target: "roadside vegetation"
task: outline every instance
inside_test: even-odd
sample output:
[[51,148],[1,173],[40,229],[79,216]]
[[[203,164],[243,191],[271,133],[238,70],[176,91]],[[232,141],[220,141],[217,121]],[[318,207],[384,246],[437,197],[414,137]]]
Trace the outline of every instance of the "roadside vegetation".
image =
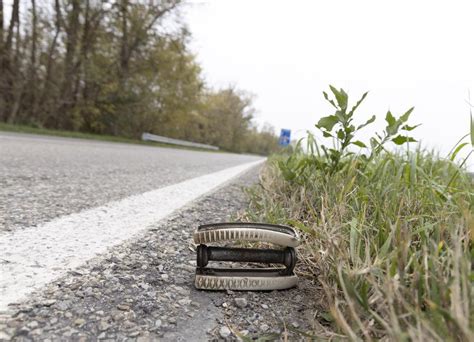
[[316,126],[333,143],[328,145],[321,143],[311,134],[289,155],[277,155],[270,159],[262,174],[259,186],[249,190],[251,201],[247,216],[249,220],[293,225],[302,233],[303,242],[299,249],[299,274],[314,280],[316,296],[320,296],[319,304],[315,311],[315,331],[300,333],[319,338],[361,340],[474,341],[474,278],[473,267],[474,247],[472,243],[474,198],[473,180],[463,167],[466,161],[456,162],[459,152],[474,148],[474,123],[471,124],[471,132],[455,146],[447,158],[419,147],[413,148],[415,125],[409,124],[412,108],[398,117],[389,112],[385,115],[386,129],[365,141],[358,140],[359,131],[376,120],[375,116],[366,122],[358,122],[356,112],[367,93],[351,108],[344,90],[331,87],[331,93],[323,95],[334,108],[335,114],[320,119]]
[[[191,36],[181,17],[184,0],[136,1],[125,0],[103,1],[84,0],[24,1],[16,0],[6,1],[0,0],[0,122],[50,129],[117,136],[133,139],[138,139],[145,132],[202,143],[216,145],[227,151],[267,154],[278,150],[277,139],[271,126],[256,127],[253,120],[255,113],[252,95],[232,86],[221,89],[213,89],[206,85],[201,68],[189,47]],[[11,13],[8,19],[5,13]]]

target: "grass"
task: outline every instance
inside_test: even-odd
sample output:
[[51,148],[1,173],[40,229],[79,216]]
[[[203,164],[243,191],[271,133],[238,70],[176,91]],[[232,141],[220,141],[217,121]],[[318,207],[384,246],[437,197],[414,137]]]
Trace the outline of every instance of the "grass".
[[[314,166],[306,168],[296,179],[286,180],[280,168],[280,162],[297,164],[303,160],[310,161],[314,156],[301,154],[291,159],[281,156],[271,159],[262,173],[260,186],[250,191],[251,202],[247,215],[249,220],[293,225],[299,229],[304,237],[299,253],[301,261],[299,271],[302,275],[316,279],[325,297],[316,311],[319,323],[313,333],[320,338],[330,338],[342,335],[350,339],[431,340],[474,340],[474,303],[472,261],[474,250],[472,245],[474,194],[472,179],[452,162],[425,151],[417,151],[410,154],[384,153],[372,161],[363,169],[358,157],[353,155],[341,171],[332,175],[321,171]],[[459,175],[447,189],[447,184],[459,170]]]
[[70,138],[93,140],[100,141],[122,143],[143,145],[179,149],[212,152],[225,152],[219,150],[219,151],[190,147],[166,144],[123,137],[117,136],[95,134],[71,131],[59,130],[40,128],[24,125],[9,124],[0,122],[0,131],[19,133],[33,134],[51,136]]
[[[412,108],[397,119],[389,111],[386,116],[387,127],[385,131],[370,138],[370,147],[353,139],[360,126],[353,124],[354,112],[360,102],[349,112],[347,108],[348,96],[344,91],[331,87],[335,100],[325,97],[336,110],[335,114],[321,119],[317,125],[326,137],[332,137],[333,143],[331,147],[318,144],[312,135],[308,135],[306,152],[297,147],[291,154],[275,156],[269,160],[261,175],[259,186],[249,189],[250,204],[245,217],[249,221],[292,225],[300,231],[303,237],[298,253],[300,260],[296,273],[314,280],[316,296],[320,297],[315,313],[314,331],[306,332],[318,339],[327,339],[415,341],[474,341],[474,246],[472,240],[474,229],[474,188],[473,179],[460,164],[454,163],[457,153],[464,147],[474,147],[474,122],[471,126],[470,143],[459,142],[447,159],[420,148],[410,152],[408,143],[416,139],[400,134],[400,130],[410,132],[417,127],[406,124]],[[383,146],[389,143],[406,146],[405,150],[390,152]],[[351,143],[364,148],[357,155],[348,148]]]

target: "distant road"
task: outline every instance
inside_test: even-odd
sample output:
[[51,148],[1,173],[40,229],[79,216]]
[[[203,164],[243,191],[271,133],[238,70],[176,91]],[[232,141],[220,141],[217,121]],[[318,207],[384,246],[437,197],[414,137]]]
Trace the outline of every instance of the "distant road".
[[193,178],[260,159],[259,157],[243,155],[192,151],[118,143],[113,143],[64,138],[0,132],[0,231],[31,227],[50,221],[55,218],[102,205],[109,202],[181,182]]

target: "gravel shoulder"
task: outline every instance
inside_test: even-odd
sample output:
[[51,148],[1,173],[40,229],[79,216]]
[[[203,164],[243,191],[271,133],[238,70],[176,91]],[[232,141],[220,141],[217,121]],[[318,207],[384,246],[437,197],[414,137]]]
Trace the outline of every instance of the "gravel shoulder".
[[33,295],[31,301],[11,306],[10,312],[0,313],[0,340],[26,341],[31,340],[63,340],[86,341],[92,340],[147,341],[157,340],[170,341],[236,340],[236,334],[250,338],[265,337],[272,339],[303,339],[304,335],[294,332],[311,330],[317,297],[309,280],[301,278],[298,288],[285,291],[259,292],[206,292],[196,290],[193,285],[195,265],[195,254],[191,239],[192,231],[200,224],[238,219],[248,202],[241,188],[254,184],[257,180],[258,169],[254,168],[230,184],[203,198],[152,227],[132,240],[91,261],[51,284],[42,291]]

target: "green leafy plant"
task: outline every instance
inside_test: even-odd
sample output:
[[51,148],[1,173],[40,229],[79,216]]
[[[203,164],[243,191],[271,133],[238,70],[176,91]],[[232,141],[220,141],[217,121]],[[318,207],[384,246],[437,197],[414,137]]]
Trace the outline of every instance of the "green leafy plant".
[[[349,97],[347,93],[342,89],[337,89],[333,86],[329,86],[334,98],[332,98],[325,92],[323,92],[324,97],[336,110],[334,114],[323,117],[319,120],[316,126],[322,133],[324,137],[335,139],[335,148],[328,148],[322,144],[321,148],[328,161],[327,168],[328,166],[331,174],[342,168],[342,160],[344,156],[352,155],[347,150],[350,145],[354,145],[363,148],[368,148],[366,144],[360,140],[355,139],[356,134],[365,127],[373,123],[376,119],[375,115],[362,124],[356,125],[354,121],[355,112],[367,96],[368,92],[364,93],[362,96],[350,110],[348,105]],[[382,151],[386,143],[390,141],[398,145],[416,141],[413,137],[399,133],[401,131],[410,132],[420,125],[411,126],[407,124],[409,117],[414,109],[413,107],[398,118],[394,117],[389,110],[384,118],[387,123],[386,129],[380,134],[376,132],[375,136],[370,138],[370,155],[361,154],[365,160],[371,159]]]
[[357,159],[362,169],[383,151],[387,151],[384,146],[390,142],[400,146],[417,140],[406,134],[420,125],[409,125],[408,121],[414,108],[409,109],[397,119],[389,110],[385,116],[386,126],[382,133],[377,133],[369,139],[370,143],[368,146],[356,137],[357,133],[376,121],[375,114],[365,122],[357,124],[355,122],[356,111],[367,96],[368,92],[364,93],[360,99],[349,109],[349,96],[344,90],[329,86],[333,97],[323,91],[324,98],[335,108],[335,113],[321,118],[315,126],[320,130],[325,138],[331,138],[334,142],[332,147],[317,143],[316,139],[312,133],[308,131],[306,151],[302,148],[302,139],[298,142],[293,153],[287,158],[278,162],[279,168],[286,181],[291,181],[302,184],[307,176],[306,168],[315,168],[324,174],[330,176],[341,170],[353,160],[354,152],[348,148],[352,145],[364,149],[357,155]]

